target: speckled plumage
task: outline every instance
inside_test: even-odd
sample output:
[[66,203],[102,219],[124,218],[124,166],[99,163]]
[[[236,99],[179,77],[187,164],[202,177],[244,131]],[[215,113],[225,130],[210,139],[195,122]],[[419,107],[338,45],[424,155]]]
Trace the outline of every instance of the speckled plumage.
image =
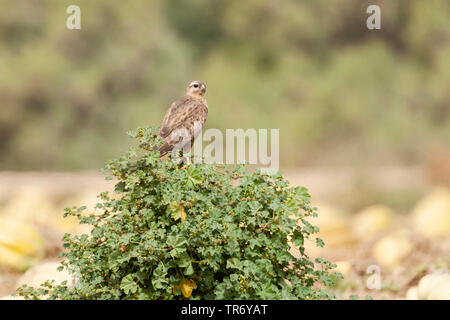
[[164,118],[161,126],[158,132],[158,137],[164,141],[164,144],[156,149],[160,151],[160,156],[163,157],[176,147],[186,150],[190,150],[195,139],[199,134],[206,120],[208,112],[208,106],[204,95],[206,91],[206,84],[201,81],[192,81],[189,85],[184,96],[179,100],[173,103],[167,112]]

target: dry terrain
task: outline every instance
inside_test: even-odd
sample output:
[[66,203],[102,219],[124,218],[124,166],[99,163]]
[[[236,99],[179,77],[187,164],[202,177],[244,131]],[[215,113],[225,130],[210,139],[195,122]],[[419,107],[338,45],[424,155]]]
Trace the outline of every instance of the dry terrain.
[[[444,283],[444,292],[448,287],[448,274],[450,246],[450,237],[444,226],[450,218],[450,207],[445,207],[448,188],[434,186],[427,178],[426,172],[420,167],[358,169],[352,168],[306,168],[285,170],[285,175],[293,185],[308,186],[314,203],[319,209],[319,218],[314,222],[321,228],[320,235],[326,242],[325,249],[316,249],[310,242],[306,248],[311,256],[320,256],[337,263],[339,271],[345,276],[334,289],[339,298],[346,299],[356,295],[361,299],[401,299],[415,297],[415,289],[424,275],[437,273],[446,275],[438,283]],[[76,222],[62,218],[63,208],[74,205],[94,206],[97,194],[106,190],[112,190],[113,184],[96,172],[59,173],[51,172],[0,172],[0,219],[17,220],[33,228],[42,239],[42,253],[34,264],[55,260],[61,248],[60,239],[64,232],[85,232]],[[9,295],[23,275],[19,268],[4,265],[0,267],[0,297]],[[438,213],[427,213],[427,222],[436,220],[435,224],[421,222],[423,209]],[[378,280],[379,288],[370,289],[370,283],[376,285]],[[21,228],[15,236],[21,237]],[[444,205],[437,203],[443,199]]]

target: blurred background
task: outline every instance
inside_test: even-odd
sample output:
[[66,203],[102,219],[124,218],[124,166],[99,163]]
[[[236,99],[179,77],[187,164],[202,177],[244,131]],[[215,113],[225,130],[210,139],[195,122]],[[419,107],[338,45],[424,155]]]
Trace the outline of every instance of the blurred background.
[[[72,0],[0,0],[0,296],[9,294],[15,286],[45,273],[61,248],[60,238],[64,232],[86,232],[75,221],[62,219],[63,208],[75,205],[95,206],[97,193],[113,188],[97,171],[108,159],[120,156],[131,144],[126,132],[138,126],[158,125],[171,102],[180,98],[190,80],[201,79],[208,84],[207,100],[210,108],[206,128],[280,128],[280,166],[292,184],[308,187],[319,210],[318,222],[327,248],[318,252],[310,248],[310,254],[332,259],[346,276],[334,289],[340,298],[347,299],[351,296],[381,298],[450,298],[449,262],[450,244],[450,2],[446,0],[400,0],[394,1],[328,0],[305,1],[285,0],[154,0],[150,1]],[[381,7],[381,30],[368,30],[366,9],[371,3]],[[366,268],[373,264],[381,266],[381,290],[368,290]],[[66,8],[74,3],[81,8],[81,30],[68,30]],[[428,285],[434,281],[445,285]]]

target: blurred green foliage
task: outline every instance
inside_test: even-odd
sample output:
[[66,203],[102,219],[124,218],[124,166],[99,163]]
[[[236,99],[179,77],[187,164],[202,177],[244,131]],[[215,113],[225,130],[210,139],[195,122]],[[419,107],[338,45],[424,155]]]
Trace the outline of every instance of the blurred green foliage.
[[[158,125],[170,103],[180,97],[191,80],[202,79],[208,83],[207,98],[210,109],[206,128],[280,128],[281,162],[284,166],[352,164],[410,164],[422,161],[432,146],[450,142],[450,2],[446,0],[428,0],[365,1],[357,0],[274,1],[250,0],[154,0],[150,1],[72,0],[2,0],[0,14],[0,169],[46,169],[69,170],[99,167],[107,159],[123,152],[127,145],[125,132],[137,126]],[[366,9],[369,4],[380,4],[382,14],[382,30],[366,29]],[[81,30],[68,30],[65,25],[67,17],[66,9],[71,3],[81,6]]]

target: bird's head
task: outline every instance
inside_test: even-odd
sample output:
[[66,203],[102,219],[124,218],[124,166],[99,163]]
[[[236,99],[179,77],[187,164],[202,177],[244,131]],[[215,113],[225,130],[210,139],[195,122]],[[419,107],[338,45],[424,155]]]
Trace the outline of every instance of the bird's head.
[[206,83],[202,81],[196,80],[194,81],[192,81],[187,88],[186,93],[189,95],[196,97],[202,97],[205,95],[206,91]]

